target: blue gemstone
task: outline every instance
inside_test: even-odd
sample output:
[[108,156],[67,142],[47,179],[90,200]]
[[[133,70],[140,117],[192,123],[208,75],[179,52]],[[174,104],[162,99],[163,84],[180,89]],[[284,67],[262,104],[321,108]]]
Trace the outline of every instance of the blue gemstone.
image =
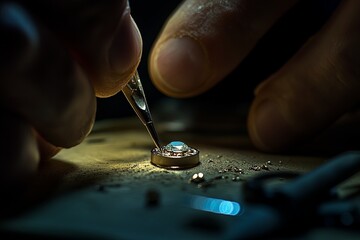
[[173,141],[169,143],[169,144],[165,146],[165,150],[172,152],[176,152],[180,153],[181,152],[185,152],[189,150],[189,147],[184,143],[180,141]]

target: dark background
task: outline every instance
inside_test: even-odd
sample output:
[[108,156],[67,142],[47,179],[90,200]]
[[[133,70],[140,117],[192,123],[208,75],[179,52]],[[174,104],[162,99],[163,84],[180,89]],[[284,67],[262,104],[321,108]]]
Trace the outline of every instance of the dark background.
[[[195,111],[203,111],[211,108],[211,111],[217,111],[216,109],[228,110],[233,113],[237,106],[250,103],[253,97],[253,90],[258,83],[275,71],[295,53],[309,37],[315,33],[326,21],[340,1],[338,0],[302,0],[287,14],[260,40],[255,48],[243,62],[225,79],[213,89],[206,93],[200,96],[187,99],[173,99],[166,96],[161,93],[153,86],[148,73],[148,56],[152,45],[166,20],[176,8],[181,1],[156,0],[148,1],[130,1],[132,15],[137,23],[143,38],[143,56],[138,69],[148,101],[150,109],[167,111],[170,105],[170,112],[172,108],[191,109],[196,108]],[[98,99],[98,105],[97,120],[112,118],[118,118],[135,115],[122,93],[120,93],[112,97],[105,99]]]

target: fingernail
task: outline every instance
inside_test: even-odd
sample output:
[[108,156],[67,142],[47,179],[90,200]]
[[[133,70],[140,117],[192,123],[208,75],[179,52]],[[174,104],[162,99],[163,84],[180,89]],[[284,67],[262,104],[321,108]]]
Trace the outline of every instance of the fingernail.
[[279,107],[277,103],[272,100],[267,99],[262,101],[255,105],[252,114],[251,112],[250,133],[251,137],[256,146],[263,150],[270,151],[280,151],[285,149],[291,145],[293,141],[295,134],[290,126],[288,121],[286,121],[284,115]]
[[138,28],[135,22],[132,18],[129,10],[126,10],[122,18],[120,25],[114,38],[111,46],[109,50],[109,57],[110,65],[116,74],[123,74],[130,71],[133,71],[136,67],[140,60],[142,52],[142,39]]
[[192,92],[198,90],[206,81],[208,76],[207,65],[207,59],[203,49],[194,39],[187,37],[177,38],[169,39],[160,46],[155,56],[154,61],[155,74],[158,74],[157,79],[164,87],[173,92]]

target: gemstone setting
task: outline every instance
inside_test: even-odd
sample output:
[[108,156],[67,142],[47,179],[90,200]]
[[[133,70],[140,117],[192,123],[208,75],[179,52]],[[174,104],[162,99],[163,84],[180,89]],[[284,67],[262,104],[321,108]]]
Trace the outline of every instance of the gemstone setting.
[[163,168],[172,169],[184,169],[193,167],[199,165],[199,152],[197,149],[190,147],[186,144],[180,141],[173,141],[163,147],[159,148],[154,148],[151,152],[151,163],[156,166]]

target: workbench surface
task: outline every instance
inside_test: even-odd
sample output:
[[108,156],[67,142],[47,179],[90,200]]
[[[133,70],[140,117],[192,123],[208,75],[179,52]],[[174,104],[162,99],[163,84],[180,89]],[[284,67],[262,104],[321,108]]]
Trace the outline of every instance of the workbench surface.
[[[296,155],[280,155],[261,153],[254,148],[244,134],[195,133],[178,131],[167,131],[167,125],[157,125],[164,144],[174,140],[180,140],[200,150],[200,165],[187,170],[169,170],[156,167],[150,163],[150,151],[154,146],[143,125],[135,117],[118,120],[106,120],[97,122],[92,132],[83,143],[73,148],[63,150],[51,160],[42,164],[37,177],[29,185],[28,190],[21,202],[28,202],[18,209],[17,214],[4,219],[0,225],[4,234],[13,234],[21,236],[29,236],[63,238],[140,239],[186,239],[220,239],[224,236],[227,226],[237,217],[197,210],[190,206],[186,200],[190,197],[206,197],[239,203],[239,216],[246,208],[242,203],[242,186],[245,181],[257,174],[286,171],[305,173],[326,162],[328,157],[322,156]],[[346,232],[326,229],[319,229],[305,235],[309,240],[329,235],[346,234],[340,236],[353,236]],[[195,182],[189,181],[194,173],[204,173],[204,182]]]

